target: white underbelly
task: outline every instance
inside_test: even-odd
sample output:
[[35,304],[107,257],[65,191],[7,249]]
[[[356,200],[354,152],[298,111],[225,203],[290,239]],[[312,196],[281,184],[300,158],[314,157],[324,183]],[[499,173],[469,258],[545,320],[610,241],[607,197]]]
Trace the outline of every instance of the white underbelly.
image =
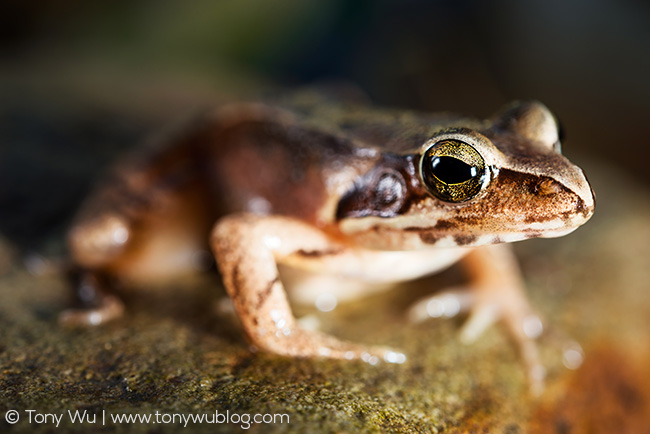
[[280,266],[281,277],[293,302],[310,305],[315,303],[318,308],[319,300],[334,300],[338,302],[360,298],[369,294],[389,289],[397,283],[415,279],[438,272],[452,265],[473,249],[463,248],[451,248],[449,249],[433,249],[413,251],[378,251],[364,250],[355,255],[352,267],[348,261],[345,267],[337,268],[335,264],[330,264],[322,270],[313,271],[287,266]]
[[461,248],[451,248],[447,249],[427,249],[412,251],[366,251],[362,254],[364,259],[363,266],[356,277],[363,281],[374,283],[391,283],[415,279],[426,275],[430,275],[449,267],[471,251],[471,249]]

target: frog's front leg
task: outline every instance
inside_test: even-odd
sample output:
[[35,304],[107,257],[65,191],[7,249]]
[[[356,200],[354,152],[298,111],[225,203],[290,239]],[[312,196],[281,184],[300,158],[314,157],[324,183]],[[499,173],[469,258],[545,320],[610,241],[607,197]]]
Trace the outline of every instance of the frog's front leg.
[[384,347],[368,347],[339,340],[323,333],[302,329],[298,324],[291,310],[283,284],[279,278],[277,264],[293,254],[306,252],[310,255],[345,255],[345,248],[318,229],[301,221],[286,217],[239,214],[225,217],[218,222],[213,230],[211,242],[224,283],[245,330],[254,345],[266,351],[282,355],[298,357],[326,357],[342,359],[361,359],[373,365],[381,360],[390,362],[403,360],[403,356]]
[[450,317],[464,311],[470,311],[470,316],[461,331],[461,341],[468,343],[473,342],[494,322],[501,321],[511,336],[520,353],[527,370],[527,374],[532,390],[539,390],[543,382],[544,369],[539,360],[535,339],[541,334],[543,329],[541,320],[532,310],[525,295],[524,284],[516,259],[509,245],[502,244],[477,248],[463,258],[461,263],[467,271],[470,282],[466,286],[450,289],[419,301],[410,309],[411,319],[417,321],[432,317]]

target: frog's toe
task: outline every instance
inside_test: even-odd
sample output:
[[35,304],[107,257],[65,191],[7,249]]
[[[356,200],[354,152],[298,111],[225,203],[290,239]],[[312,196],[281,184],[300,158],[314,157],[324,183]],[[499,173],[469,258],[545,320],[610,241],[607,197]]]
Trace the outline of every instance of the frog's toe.
[[502,297],[478,297],[477,303],[472,309],[469,318],[462,328],[460,335],[461,342],[472,343],[488,328],[494,323],[499,322],[504,326],[519,354],[524,368],[529,389],[532,395],[537,396],[543,391],[546,370],[540,359],[536,340],[542,335],[544,328],[540,317],[531,311],[527,303]]
[[460,332],[460,339],[462,343],[469,344],[474,342],[489,328],[499,319],[499,306],[493,303],[477,303],[472,309],[469,317],[463,325]]
[[101,325],[118,318],[122,316],[124,312],[124,304],[118,297],[111,295],[105,295],[102,300],[101,304],[97,307],[85,309],[68,309],[60,313],[58,319],[59,323],[65,326],[73,327],[88,326],[96,326]]
[[539,394],[543,389],[545,370],[539,359],[536,340],[543,333],[544,329],[541,319],[532,312],[525,298],[521,297],[522,292],[515,288],[483,286],[477,287],[455,287],[418,301],[411,307],[408,313],[410,320],[415,323],[424,321],[431,318],[450,318],[462,313],[468,313],[469,317],[460,330],[460,340],[464,343],[469,344],[475,341],[490,327],[498,322],[502,324],[512,339],[519,353],[526,371],[526,375],[531,393],[535,395]]
[[469,317],[462,327],[460,334],[461,341],[468,344],[475,341],[491,326],[499,320],[500,310],[498,303],[478,297],[476,291],[466,287],[455,287],[422,299],[413,304],[408,312],[409,320],[414,323],[419,323],[432,318],[453,318],[460,314],[469,313]]
[[412,305],[408,311],[408,318],[413,323],[419,323],[432,318],[452,318],[459,314],[468,312],[473,306],[476,300],[475,294],[470,289],[463,287],[455,287],[425,298],[421,299]]
[[387,363],[400,364],[406,362],[407,358],[405,354],[401,352],[390,349],[384,349],[382,356],[383,356],[383,361]]
[[350,360],[360,360],[371,365],[376,365],[383,362],[385,363],[402,364],[407,360],[406,355],[389,347],[383,346],[369,346],[341,340],[319,332],[304,331],[312,337],[315,350],[316,356],[321,357]]
[[335,356],[336,358],[350,360],[360,360],[371,365],[376,365],[380,363],[402,364],[406,362],[407,358],[405,354],[388,347],[380,346],[369,346],[365,347],[356,345],[353,346]]
[[474,342],[490,327],[497,322],[502,322],[515,339],[535,339],[540,336],[543,331],[542,319],[531,311],[526,300],[516,296],[509,297],[509,295],[519,295],[518,292],[505,292],[499,288],[454,287],[418,301],[411,306],[408,312],[409,321],[417,323],[433,318],[451,318],[461,314],[470,314],[461,330],[460,337],[463,342],[468,343]]
[[380,346],[368,346],[341,340],[321,332],[299,328],[294,328],[289,333],[270,336],[257,342],[254,342],[255,346],[268,352],[291,357],[320,358],[325,358],[345,360],[360,360],[371,365],[376,365],[382,362],[399,364],[406,362],[406,356],[402,353],[391,348]]

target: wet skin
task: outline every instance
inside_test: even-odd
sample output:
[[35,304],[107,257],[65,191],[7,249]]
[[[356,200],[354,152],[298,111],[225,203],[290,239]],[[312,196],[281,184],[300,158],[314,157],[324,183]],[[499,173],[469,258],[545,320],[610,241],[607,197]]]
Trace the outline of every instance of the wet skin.
[[[531,379],[541,381],[542,372],[533,338],[541,328],[526,299],[519,270],[507,243],[535,237],[558,237],[569,233],[592,217],[595,197],[582,171],[561,155],[557,123],[548,109],[538,102],[514,102],[486,121],[444,114],[429,114],[380,109],[365,105],[342,105],[303,95],[278,104],[244,103],[225,106],[209,114],[156,147],[146,149],[122,161],[85,203],[68,235],[71,256],[78,274],[80,294],[86,308],[64,312],[60,318],[67,323],[99,324],[119,316],[123,310],[122,302],[111,292],[111,281],[164,279],[195,268],[197,253],[208,247],[214,255],[225,286],[250,341],[259,349],[282,355],[402,362],[406,356],[393,350],[347,342],[299,326],[288,302],[285,285],[298,292],[318,288],[358,297],[377,285],[407,280],[434,273],[460,260],[470,278],[465,286],[440,292],[415,304],[408,314],[415,321],[467,311],[471,314],[461,333],[462,340],[472,341],[491,323],[501,320],[518,346]],[[293,280],[278,271],[278,267],[301,271]]]

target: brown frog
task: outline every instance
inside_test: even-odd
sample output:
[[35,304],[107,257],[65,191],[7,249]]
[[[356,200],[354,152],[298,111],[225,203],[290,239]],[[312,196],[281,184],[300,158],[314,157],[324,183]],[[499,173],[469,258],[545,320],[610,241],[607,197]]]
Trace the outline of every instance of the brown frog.
[[87,301],[88,309],[66,311],[61,318],[66,323],[100,324],[122,314],[123,305],[106,284],[107,279],[159,279],[193,268],[197,252],[210,246],[236,311],[251,342],[260,349],[285,356],[360,359],[373,364],[379,361],[402,363],[406,356],[393,350],[347,342],[300,326],[292,313],[280,268],[307,271],[291,285],[298,291],[320,288],[359,295],[378,284],[402,281],[434,273],[460,260],[470,276],[466,287],[435,294],[415,304],[409,314],[414,321],[466,311],[471,314],[461,333],[462,340],[473,341],[491,322],[502,321],[520,349],[531,378],[543,377],[533,340],[541,331],[541,323],[528,304],[517,264],[507,243],[537,237],[562,237],[586,222],[594,211],[594,195],[582,171],[561,155],[557,123],[546,107],[537,102],[512,103],[489,120],[381,109],[365,105],[335,104],[316,97],[303,95],[279,104],[242,103],[225,106],[208,115],[161,146],[138,153],[121,164],[84,205],[68,236],[72,259],[79,271],[81,299]]

